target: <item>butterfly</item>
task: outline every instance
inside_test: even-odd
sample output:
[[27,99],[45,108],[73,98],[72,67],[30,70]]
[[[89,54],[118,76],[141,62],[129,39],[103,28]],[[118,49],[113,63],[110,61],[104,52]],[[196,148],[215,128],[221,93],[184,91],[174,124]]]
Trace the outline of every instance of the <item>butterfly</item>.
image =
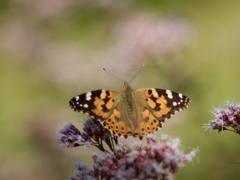
[[81,112],[88,115],[92,118],[99,120],[103,126],[110,130],[114,135],[126,137],[131,136],[137,137],[141,139],[147,134],[155,132],[164,124],[165,119],[169,118],[177,112],[184,109],[188,108],[190,103],[190,99],[186,96],[180,93],[174,92],[169,90],[153,88],[148,88],[132,89],[129,83],[124,82],[123,90],[115,89],[104,89],[92,91],[82,94],[72,98],[69,103],[71,108],[75,111]]

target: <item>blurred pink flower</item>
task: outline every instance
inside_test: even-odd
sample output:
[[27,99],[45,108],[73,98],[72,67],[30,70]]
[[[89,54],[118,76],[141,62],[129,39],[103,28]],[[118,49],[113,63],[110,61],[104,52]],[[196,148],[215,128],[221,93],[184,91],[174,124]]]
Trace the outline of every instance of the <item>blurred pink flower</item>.
[[46,0],[33,0],[35,1],[29,0],[13,0],[13,4],[18,7],[23,8],[27,13],[32,15],[32,17],[39,19],[48,18],[52,18],[58,16],[64,15],[65,14],[74,7],[75,7],[78,2],[79,1],[75,1],[57,0],[50,0],[52,1]]
[[184,21],[179,19],[169,18],[162,18],[158,16],[154,15],[149,15],[139,14],[128,17],[128,19],[119,23],[115,26],[114,35],[116,39],[116,45],[111,49],[110,56],[112,60],[112,64],[118,68],[128,71],[132,67],[136,65],[143,64],[152,59],[157,58],[178,52],[178,51],[189,43],[189,36],[191,32],[190,26]]
[[[14,0],[13,4],[17,7],[20,7],[19,10],[10,15],[2,19],[0,30],[0,39],[1,37],[0,47],[4,53],[11,55],[16,62],[29,66],[33,69],[34,73],[60,84],[75,84],[81,82],[82,86],[90,86],[100,83],[109,85],[109,81],[102,81],[106,76],[101,71],[101,67],[104,66],[116,76],[120,76],[120,79],[124,79],[123,75],[128,74],[132,70],[154,60],[159,64],[161,57],[176,53],[180,49],[187,45],[192,32],[189,24],[182,20],[171,18],[160,17],[154,14],[137,13],[133,14],[125,13],[127,14],[118,13],[118,17],[113,30],[110,23],[105,25],[109,27],[109,34],[105,34],[103,39],[106,38],[106,42],[102,42],[104,46],[96,48],[84,46],[83,42],[75,41],[55,41],[52,37],[57,30],[61,31],[60,27],[64,27],[68,23],[66,18],[59,22],[59,16],[68,17],[73,11],[75,6],[78,8],[83,8],[83,1],[61,1],[54,0],[50,2],[38,0],[34,1],[26,0],[21,1],[21,6],[19,0]],[[112,12],[116,5],[107,0],[100,0],[96,5],[91,5],[91,1],[87,3],[90,7],[95,6],[101,7],[105,10]],[[53,29],[43,26],[45,21],[48,22],[54,22],[52,25]],[[94,34],[98,29],[89,32]],[[111,43],[111,48],[105,45]],[[122,8],[127,4],[122,3]],[[116,81],[112,80],[111,85]],[[71,33],[71,28],[67,32]],[[113,38],[113,42],[108,40]],[[76,18],[82,18],[81,16]]]

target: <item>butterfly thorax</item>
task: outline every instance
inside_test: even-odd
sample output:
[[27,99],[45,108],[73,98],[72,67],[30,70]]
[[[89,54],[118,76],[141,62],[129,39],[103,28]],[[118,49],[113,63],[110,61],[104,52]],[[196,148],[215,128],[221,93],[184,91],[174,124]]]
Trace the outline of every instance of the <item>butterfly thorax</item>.
[[129,83],[125,82],[124,85],[123,97],[125,102],[126,102],[126,107],[129,112],[128,111],[128,115],[131,115],[134,110],[134,104],[133,106],[134,98],[134,92]]

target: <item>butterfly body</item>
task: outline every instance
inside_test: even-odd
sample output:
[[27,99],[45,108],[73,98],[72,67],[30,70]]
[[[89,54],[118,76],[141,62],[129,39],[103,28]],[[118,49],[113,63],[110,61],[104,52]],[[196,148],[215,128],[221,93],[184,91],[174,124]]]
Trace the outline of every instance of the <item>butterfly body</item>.
[[179,93],[174,92],[169,90],[162,89],[150,88],[132,89],[129,83],[125,82],[123,90],[115,89],[105,89],[87,92],[87,93],[79,95],[71,99],[69,103],[71,107],[75,110],[89,115],[93,118],[97,119],[107,128],[112,131],[115,135],[127,137],[132,135],[133,136],[141,138],[145,136],[146,134],[154,132],[161,128],[164,123],[165,119],[169,118],[178,111],[187,108],[190,102],[189,98]]

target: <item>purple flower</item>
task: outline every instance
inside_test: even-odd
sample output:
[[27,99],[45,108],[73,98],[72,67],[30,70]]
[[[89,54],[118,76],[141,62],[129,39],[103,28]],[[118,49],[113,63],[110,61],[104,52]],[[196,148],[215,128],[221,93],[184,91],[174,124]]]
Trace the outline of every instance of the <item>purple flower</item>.
[[[164,135],[160,138],[160,142],[156,140],[155,136],[151,135],[146,137],[147,139],[147,144],[144,145],[140,143],[133,145],[129,147],[116,145],[114,152],[110,153],[104,153],[101,155],[94,153],[91,156],[94,162],[93,167],[87,167],[79,163],[76,164],[77,170],[75,174],[70,178],[73,180],[77,180],[90,178],[107,179],[165,179],[163,180],[173,179],[174,176],[183,165],[187,162],[191,161],[196,154],[197,150],[194,150],[188,154],[185,154],[179,149],[180,145],[180,141],[178,138],[172,139]],[[79,164],[81,165],[79,169]]]
[[83,129],[84,132],[81,133],[75,126],[70,123],[67,125],[61,130],[58,138],[59,144],[63,145],[68,148],[70,147],[85,146],[89,147],[90,146],[94,146],[101,150],[102,151],[107,151],[105,147],[103,141],[113,152],[114,148],[114,144],[117,144],[117,138],[112,136],[111,132],[107,129],[103,127],[103,126],[98,120],[94,119],[90,119],[86,121],[85,121]]
[[214,111],[213,109],[212,113],[214,116],[213,120],[211,120],[210,119],[209,124],[204,125],[205,130],[210,129],[215,129],[219,131],[220,132],[224,130],[227,130],[235,132],[239,134],[240,134],[240,104],[228,102],[226,102],[227,109],[226,107],[225,109],[219,108],[214,108]]
[[74,175],[75,176],[73,176],[68,179],[73,180],[88,179],[90,180],[97,179],[97,176],[94,175],[93,171],[86,166],[87,165],[81,162],[76,162],[75,165],[77,170]]
[[84,146],[93,146],[94,144],[91,140],[89,136],[85,133],[84,132],[82,133],[73,125],[70,123],[69,122],[61,131],[60,129],[60,134],[58,138],[58,140],[59,144],[64,146],[68,148],[80,146],[86,145]]

